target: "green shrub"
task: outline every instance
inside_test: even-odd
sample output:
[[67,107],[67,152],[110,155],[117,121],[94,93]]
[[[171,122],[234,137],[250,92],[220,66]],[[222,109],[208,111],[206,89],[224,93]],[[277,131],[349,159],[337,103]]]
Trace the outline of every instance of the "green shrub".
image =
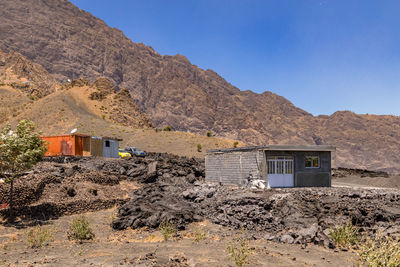
[[233,147],[236,148],[237,148],[237,147],[239,143],[240,142],[236,141],[233,143]]
[[207,137],[211,137],[212,135],[212,134],[209,130],[206,134]]
[[2,129],[0,129],[0,176],[8,178],[5,181],[10,183],[10,198],[9,202],[10,206],[9,213],[9,219],[14,220],[13,207],[13,188],[14,180],[22,176],[21,173],[29,170],[40,161],[46,150],[45,144],[44,140],[40,138],[40,133],[35,132],[35,127],[33,122],[29,120],[21,120],[18,124],[14,132],[9,124]]
[[400,266],[400,239],[391,237],[390,236],[382,237],[382,234],[378,234],[375,238],[372,239],[368,237],[362,242],[359,243],[358,253],[362,262],[366,264],[365,266],[373,267],[384,266],[392,266],[390,267]]
[[235,262],[236,266],[243,266],[243,265],[248,263],[251,255],[251,248],[248,240],[242,236],[227,242],[227,251],[229,255],[230,258]]
[[201,144],[197,144],[197,151],[200,152],[202,151],[202,145]]
[[164,241],[168,241],[170,238],[176,234],[177,230],[173,223],[172,223],[169,221],[164,221],[159,225],[159,229],[163,237]]
[[172,131],[171,125],[170,127],[169,125],[165,127],[164,126],[163,131]]
[[27,239],[29,247],[34,248],[41,248],[49,244],[49,242],[54,240],[54,237],[53,232],[56,230],[41,228],[39,224],[38,226],[29,230],[27,234]]
[[90,240],[94,239],[95,235],[91,229],[89,221],[83,216],[73,219],[72,224],[71,222],[70,230],[68,234],[68,238],[74,240],[81,241],[86,240]]
[[358,239],[358,229],[351,224],[352,223],[347,223],[347,224],[340,226],[335,227],[335,228],[330,230],[330,234],[333,241],[335,242],[336,246],[343,248],[349,248],[353,246],[357,243]]

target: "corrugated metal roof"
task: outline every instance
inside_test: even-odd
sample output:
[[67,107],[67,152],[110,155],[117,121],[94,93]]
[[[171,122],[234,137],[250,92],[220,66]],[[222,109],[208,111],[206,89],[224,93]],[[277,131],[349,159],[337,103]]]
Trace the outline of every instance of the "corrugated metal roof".
[[217,149],[207,150],[206,153],[226,153],[230,152],[249,151],[254,150],[275,151],[330,151],[332,152],[336,150],[336,147],[329,145],[267,145],[263,146],[259,146],[243,147],[235,148],[221,149]]

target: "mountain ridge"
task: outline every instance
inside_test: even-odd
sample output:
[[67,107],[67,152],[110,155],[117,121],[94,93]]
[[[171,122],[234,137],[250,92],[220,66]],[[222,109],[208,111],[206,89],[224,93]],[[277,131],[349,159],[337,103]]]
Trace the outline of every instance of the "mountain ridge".
[[42,65],[59,81],[81,77],[93,80],[101,76],[108,77],[117,88],[128,88],[131,96],[142,112],[146,113],[154,125],[160,127],[168,125],[179,131],[190,131],[202,134],[209,131],[228,138],[242,140],[249,144],[331,144],[337,146],[336,165],[346,167],[356,167],[379,170],[400,171],[400,117],[361,115],[344,111],[336,112],[329,116],[315,116],[297,107],[285,98],[267,91],[260,94],[250,91],[241,91],[212,70],[204,70],[194,65],[183,55],[161,55],[152,48],[143,44],[131,42],[120,30],[108,27],[105,22],[78,8],[68,1],[42,0],[15,1],[5,0],[0,3],[0,20],[1,30],[0,49],[7,51],[16,50],[34,62]]

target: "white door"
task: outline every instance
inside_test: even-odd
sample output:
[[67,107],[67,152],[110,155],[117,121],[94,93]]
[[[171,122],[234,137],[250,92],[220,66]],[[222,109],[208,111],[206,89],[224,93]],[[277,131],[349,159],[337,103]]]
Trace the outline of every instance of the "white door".
[[293,172],[294,174],[293,162],[294,162],[292,157],[268,157],[267,162],[267,177],[268,183],[270,187],[294,187],[294,177]]

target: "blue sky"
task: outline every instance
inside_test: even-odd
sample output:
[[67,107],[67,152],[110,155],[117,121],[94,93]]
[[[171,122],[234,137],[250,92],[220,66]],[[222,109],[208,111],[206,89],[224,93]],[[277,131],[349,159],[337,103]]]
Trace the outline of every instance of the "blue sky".
[[338,110],[349,110],[359,113],[400,115],[400,0],[362,0],[358,1],[346,0],[170,0],[95,0],[71,0],[72,3],[105,21],[109,26],[121,29],[129,39],[149,45],[161,54],[183,54],[194,64],[204,69],[212,69],[241,90],[250,90],[260,93],[268,90],[283,96],[299,107],[315,115],[332,113]]

